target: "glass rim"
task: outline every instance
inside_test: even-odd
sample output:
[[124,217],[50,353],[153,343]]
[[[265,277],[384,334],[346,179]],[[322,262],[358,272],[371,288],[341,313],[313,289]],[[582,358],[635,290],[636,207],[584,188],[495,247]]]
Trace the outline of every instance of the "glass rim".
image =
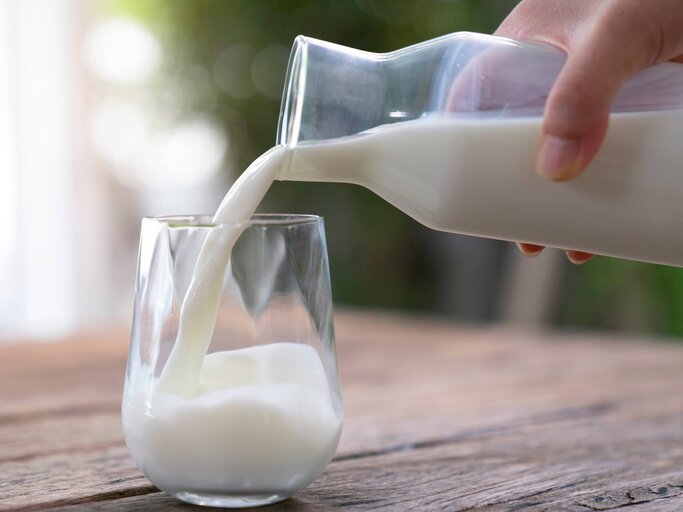
[[317,224],[323,221],[323,217],[312,214],[269,214],[254,214],[249,220],[240,222],[212,222],[213,214],[207,214],[173,215],[151,216],[147,216],[143,217],[143,221],[150,221],[158,223],[170,228],[208,228],[223,227],[227,226],[234,227],[242,226],[247,227],[266,227],[270,226],[281,227],[310,224]]

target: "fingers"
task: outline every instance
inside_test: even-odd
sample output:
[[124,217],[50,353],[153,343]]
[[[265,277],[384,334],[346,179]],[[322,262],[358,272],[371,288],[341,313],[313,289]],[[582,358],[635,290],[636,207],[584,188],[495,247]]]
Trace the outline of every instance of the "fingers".
[[611,104],[621,86],[635,73],[645,67],[671,59],[681,61],[683,50],[683,1],[679,0],[539,0],[522,0],[501,25],[496,33],[507,37],[548,42],[568,52],[568,59],[554,86],[546,104],[543,134],[539,149],[536,165],[540,174],[554,180],[561,181],[573,178],[582,172],[597,153],[606,135]]
[[[620,51],[614,42],[604,43],[597,49],[591,48],[590,40],[583,43],[571,53],[549,96],[544,117],[543,133],[537,159],[537,169],[540,174],[555,181],[562,181],[572,179],[581,173],[597,153],[607,133],[610,106],[620,87],[637,68],[633,63],[635,58],[632,53],[617,55]],[[638,56],[637,61],[642,64],[643,58]]]
[[[540,174],[556,181],[572,179],[582,172],[597,153],[606,135],[611,104],[622,85],[636,72],[662,58],[662,37],[669,37],[664,31],[672,12],[658,11],[654,5],[666,2],[638,2],[633,0],[605,1],[602,9],[575,34],[567,61],[552,90],[546,106],[542,137],[537,160],[537,169]],[[683,21],[683,8],[679,7],[679,14]],[[669,35],[681,39],[681,33]]]
[[556,54],[543,47],[533,50],[521,51],[518,47],[503,45],[495,45],[479,53],[465,64],[463,68],[455,67],[457,75],[453,81],[446,102],[446,110],[450,112],[478,112],[495,111],[504,112],[505,116],[515,115],[516,112],[526,115],[530,112],[542,114],[548,93],[561,69],[563,62],[559,50]]
[[570,53],[572,40],[586,20],[591,19],[600,8],[600,3],[595,0],[523,0],[516,6],[496,30],[495,35],[521,40],[531,40],[548,43]]
[[541,254],[545,247],[539,245],[524,243],[516,243],[518,249],[526,256],[533,257],[537,256]]
[[[595,256],[593,254],[580,251],[570,250],[566,250],[565,253],[570,262],[576,265],[580,265],[587,262]],[[545,247],[540,245],[525,243],[515,243],[522,254],[528,257],[535,257],[541,254]]]
[[587,262],[595,256],[592,254],[579,251],[568,250],[565,251],[566,255],[570,262],[576,265],[580,265]]

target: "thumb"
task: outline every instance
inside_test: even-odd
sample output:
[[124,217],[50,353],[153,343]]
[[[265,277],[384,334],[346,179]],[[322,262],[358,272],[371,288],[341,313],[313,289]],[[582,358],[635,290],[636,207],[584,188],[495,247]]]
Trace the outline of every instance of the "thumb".
[[604,10],[577,33],[566,62],[553,87],[546,104],[543,131],[537,162],[537,170],[541,175],[557,181],[572,179],[582,172],[594,157],[602,144],[607,132],[611,104],[623,84],[636,72],[657,60],[654,56],[659,50],[656,46],[658,40],[647,30],[643,30],[641,15],[634,10],[625,9],[619,12]]

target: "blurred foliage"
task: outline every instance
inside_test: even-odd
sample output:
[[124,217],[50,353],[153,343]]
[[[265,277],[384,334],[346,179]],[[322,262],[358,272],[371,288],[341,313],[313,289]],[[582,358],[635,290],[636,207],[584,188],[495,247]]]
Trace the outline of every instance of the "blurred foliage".
[[[132,17],[146,24],[162,42],[165,56],[164,71],[151,90],[159,112],[180,117],[206,113],[220,122],[228,137],[230,146],[227,165],[238,172],[275,143],[276,129],[288,50],[297,35],[302,34],[369,51],[388,51],[455,31],[493,32],[517,0],[104,0],[94,15]],[[335,299],[346,304],[436,310],[434,289],[441,275],[425,244],[425,229],[364,189],[346,185],[294,183],[276,183],[267,197],[264,209],[270,211],[316,213],[326,217]],[[556,321],[561,326],[621,329],[683,336],[683,270],[600,258],[580,268],[568,267],[561,286],[562,293]],[[259,57],[270,56],[264,66],[254,67]],[[260,77],[271,81],[256,88],[254,81]],[[220,71],[227,66],[229,82],[225,83]]]
[[563,293],[558,310],[557,321],[560,326],[624,331],[681,337],[683,332],[683,269],[601,257],[596,258],[582,267],[568,269],[562,287]]

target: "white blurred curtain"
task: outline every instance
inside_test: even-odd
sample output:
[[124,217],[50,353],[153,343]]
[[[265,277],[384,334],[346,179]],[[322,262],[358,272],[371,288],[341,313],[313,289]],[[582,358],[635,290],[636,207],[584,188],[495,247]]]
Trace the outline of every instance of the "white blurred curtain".
[[[98,197],[97,177],[83,171],[88,162],[84,143],[82,78],[78,70],[81,2],[67,0],[0,0],[0,339],[19,338],[57,338],[103,317],[108,303],[105,259],[107,239],[103,222],[98,230],[87,229],[94,223],[106,219],[106,197]],[[97,293],[87,294],[88,289],[98,289]]]

